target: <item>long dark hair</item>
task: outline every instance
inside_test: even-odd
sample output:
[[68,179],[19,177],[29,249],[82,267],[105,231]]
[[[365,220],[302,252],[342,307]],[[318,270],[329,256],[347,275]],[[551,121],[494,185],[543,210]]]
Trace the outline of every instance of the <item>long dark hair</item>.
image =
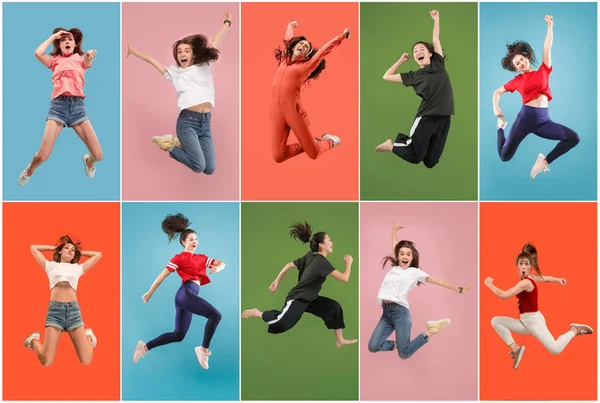
[[304,243],[310,243],[309,247],[312,252],[319,252],[319,245],[325,241],[326,232],[318,232],[313,235],[312,232],[312,228],[309,223],[305,222],[296,222],[290,227],[289,234],[293,239],[298,240]]
[[75,246],[75,251],[74,256],[70,263],[73,264],[78,263],[81,257],[81,251],[80,242],[72,240],[69,235],[65,235],[60,238],[57,245],[53,251],[53,261],[60,263],[61,261],[61,257],[60,253],[67,244],[71,244]]
[[191,224],[188,218],[181,213],[173,214],[169,214],[164,218],[161,225],[163,231],[167,234],[170,243],[175,237],[180,233],[179,240],[182,245],[189,234],[196,233],[195,231],[189,228]]
[[[414,44],[411,49],[413,50],[413,54],[414,52],[414,47],[419,44],[421,44],[425,46],[427,48],[428,52],[432,54],[432,56],[435,52],[434,46],[431,43],[423,41],[419,41],[415,43]],[[447,59],[447,55],[443,51],[442,49],[442,53],[444,53],[443,60],[446,61]]]
[[[318,50],[318,49],[312,47],[312,44],[303,36],[296,36],[288,40],[283,40],[284,48],[282,49],[279,48],[274,50],[274,55],[279,65],[283,62],[290,63],[293,55],[293,49],[299,42],[303,41],[307,41],[311,48],[306,57],[307,59],[311,59]],[[305,82],[311,79],[316,79],[321,73],[325,68],[326,64],[325,59],[323,59],[311,73],[305,81]]]
[[535,270],[538,274],[538,275],[543,277],[541,270],[538,263],[538,255],[536,247],[532,244],[528,243],[523,246],[521,253],[516,257],[516,263],[518,264],[519,259],[524,258],[528,259],[531,265]]
[[521,55],[527,58],[531,65],[537,65],[537,60],[534,51],[528,42],[522,41],[516,41],[511,44],[506,44],[507,52],[504,58],[502,59],[501,64],[504,69],[515,72],[517,71],[513,63],[513,58],[517,55]]
[[410,266],[412,267],[419,268],[419,253],[415,245],[412,241],[404,240],[399,241],[394,248],[394,256],[387,256],[382,259],[382,269],[385,269],[387,264],[389,263],[393,266],[400,266],[400,263],[398,257],[401,248],[407,248],[411,249],[413,257]]
[[[65,31],[71,33],[73,37],[75,43],[75,47],[73,51],[74,55],[76,53],[80,55],[84,53],[81,48],[81,46],[83,39],[83,35],[81,31],[77,28],[73,28],[68,30],[61,27],[57,27],[51,32],[54,34],[61,31]],[[49,54],[52,56],[58,56],[63,54],[60,48],[60,38],[52,41],[53,47],[53,51]]]
[[198,34],[194,35],[191,35],[177,41],[173,44],[173,56],[177,64],[180,65],[177,56],[177,49],[179,45],[184,44],[191,45],[193,56],[192,64],[197,65],[203,65],[218,60],[219,54],[219,50],[209,45],[207,37],[203,35]]

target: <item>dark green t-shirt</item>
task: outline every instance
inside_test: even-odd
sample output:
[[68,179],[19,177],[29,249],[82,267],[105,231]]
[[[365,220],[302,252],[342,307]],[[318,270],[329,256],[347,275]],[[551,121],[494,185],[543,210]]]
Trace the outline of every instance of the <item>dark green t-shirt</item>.
[[328,275],[335,269],[327,259],[323,255],[309,251],[307,254],[293,262],[297,267],[299,272],[298,277],[298,284],[289,291],[287,299],[299,299],[312,301],[316,299]]
[[404,73],[400,73],[404,85],[408,87],[412,86],[416,94],[423,99],[419,107],[416,116],[445,116],[454,115],[454,103],[452,87],[449,76],[445,68],[445,63],[443,57],[435,51],[431,59],[431,64],[417,71],[411,71]]

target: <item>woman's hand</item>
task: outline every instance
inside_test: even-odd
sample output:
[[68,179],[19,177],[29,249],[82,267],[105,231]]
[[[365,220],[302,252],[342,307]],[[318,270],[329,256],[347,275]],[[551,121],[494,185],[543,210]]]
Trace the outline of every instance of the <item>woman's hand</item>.
[[349,39],[351,32],[349,28],[346,28],[343,32],[344,35],[345,33],[347,39],[348,37]]
[[558,282],[561,286],[566,286],[567,284],[567,280],[564,278],[560,278]]
[[407,53],[403,53],[400,59],[400,63],[404,63],[410,59],[410,55]]
[[552,27],[553,25],[553,18],[551,14],[549,14],[545,16],[545,21],[546,21],[548,25]]
[[495,109],[494,107],[494,112],[495,116],[499,118],[504,117],[504,114],[502,110],[498,107],[496,107]]
[[84,53],[84,57],[90,61],[95,59],[96,57],[97,51],[95,50],[89,50]]
[[142,298],[143,302],[146,303],[149,301],[152,296],[152,292],[149,291],[143,295]]
[[493,281],[494,279],[490,277],[488,277],[484,280],[484,284],[489,287],[492,285],[493,285]]
[[467,292],[471,289],[472,285],[472,283],[468,283],[470,284],[462,288],[462,294],[466,293]]
[[135,50],[131,45],[132,44],[128,43],[128,48],[127,57],[131,54],[133,54]]
[[274,293],[276,290],[278,286],[279,282],[280,281],[276,279],[270,286],[269,289],[271,293]]
[[400,223],[393,222],[393,228],[392,228],[394,232],[396,232],[401,229],[404,228],[403,224],[399,222]]
[[439,19],[439,12],[436,10],[431,10],[430,13],[430,15],[434,21],[440,20]]
[[297,21],[293,21],[288,24],[289,25],[290,25],[294,27],[295,29],[298,25],[298,22]]
[[225,20],[232,21],[231,16],[232,16],[231,13],[232,12],[226,11],[222,13],[222,18]]
[[61,39],[63,37],[72,36],[72,34],[70,32],[66,31],[59,31],[52,35],[52,39],[55,40]]
[[344,256],[344,260],[347,265],[351,265],[353,262],[353,257],[351,255],[347,254]]

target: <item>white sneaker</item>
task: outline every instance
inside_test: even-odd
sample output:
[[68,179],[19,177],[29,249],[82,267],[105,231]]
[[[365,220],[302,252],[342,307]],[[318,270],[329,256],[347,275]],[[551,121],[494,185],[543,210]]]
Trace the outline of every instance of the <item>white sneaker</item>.
[[85,331],[86,336],[92,337],[91,338],[92,348],[95,348],[97,344],[97,339],[91,328],[87,328]]
[[333,146],[335,146],[341,144],[341,141],[339,137],[331,134],[324,134],[322,137],[323,140],[330,140],[333,142]]
[[18,185],[20,186],[24,186],[28,181],[30,177],[31,176],[27,176],[27,171],[29,170],[30,166],[29,164],[25,169],[20,175],[18,181]]
[[447,319],[443,319],[435,321],[430,321],[426,322],[426,326],[428,331],[432,332],[432,334],[436,334],[441,332],[444,328],[446,326],[451,323],[451,319],[445,318]]
[[38,332],[33,332],[25,339],[24,344],[28,349],[33,350],[33,341],[35,340],[39,341],[40,339],[40,333]]
[[89,168],[87,162],[87,161],[89,158],[90,157],[89,154],[84,154],[82,158],[84,165],[86,175],[90,178],[93,178],[95,175],[96,169],[95,167]]
[[505,129],[505,128],[507,125],[507,120],[500,118],[498,118],[497,123],[497,128],[500,129]]
[[202,347],[195,347],[195,352],[196,354],[201,367],[207,370],[209,369],[208,361],[208,357],[211,355],[211,351],[205,352],[200,348]]
[[145,344],[144,342],[140,340],[137,344],[135,350],[134,349],[133,362],[135,363],[147,353],[147,349],[145,348]]
[[546,173],[551,171],[546,163],[544,154],[539,154],[534,164],[530,173],[530,178],[533,179],[540,173],[542,172]]

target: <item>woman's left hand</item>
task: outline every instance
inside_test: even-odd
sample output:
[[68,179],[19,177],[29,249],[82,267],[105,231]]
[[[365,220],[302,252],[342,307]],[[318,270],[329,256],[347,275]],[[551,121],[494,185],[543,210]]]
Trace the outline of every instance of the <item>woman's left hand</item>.
[[349,38],[351,33],[350,29],[348,28],[346,28],[343,33],[345,34],[347,38]]
[[225,21],[226,20],[232,21],[231,16],[231,12],[227,11],[226,11],[222,13],[222,17]]
[[472,283],[469,283],[469,285],[464,287],[463,288],[462,294],[463,292],[463,294],[467,292],[471,289],[472,285]]
[[430,13],[430,17],[431,15],[432,19],[437,20],[439,19],[439,12],[436,10],[431,10]]
[[489,277],[488,277],[484,280],[484,284],[489,287],[492,285],[493,285],[493,278]]
[[96,57],[97,51],[95,50],[89,50],[85,52],[84,57],[90,60],[94,60]]
[[559,284],[563,286],[566,286],[567,284],[567,280],[564,278],[560,278],[559,280]]
[[551,14],[549,14],[545,16],[545,20],[548,24],[550,26],[554,25],[553,24],[553,18]]

